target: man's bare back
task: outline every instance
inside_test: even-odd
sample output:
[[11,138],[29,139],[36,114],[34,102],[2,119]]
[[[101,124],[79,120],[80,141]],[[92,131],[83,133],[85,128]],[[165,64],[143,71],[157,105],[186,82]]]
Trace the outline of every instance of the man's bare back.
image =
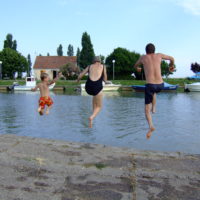
[[152,84],[159,84],[163,83],[163,79],[161,73],[161,63],[163,59],[166,60],[170,60],[171,62],[172,65],[174,61],[174,59],[170,56],[169,56],[159,53],[156,54],[154,53],[150,54],[149,54],[142,56],[141,57],[136,64],[137,66],[141,64],[144,66],[144,70],[146,79],[146,82]]
[[145,74],[147,83],[156,84],[161,84],[163,81],[161,74],[161,63],[162,59],[160,55],[161,54],[148,54],[141,57],[141,61],[144,67]]

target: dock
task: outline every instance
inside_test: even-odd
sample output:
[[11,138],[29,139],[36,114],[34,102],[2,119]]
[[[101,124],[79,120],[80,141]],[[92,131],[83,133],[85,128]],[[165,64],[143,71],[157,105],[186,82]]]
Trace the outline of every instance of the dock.
[[0,85],[0,91],[7,91],[7,87],[9,86],[4,85]]
[[169,200],[200,200],[200,155],[189,155],[181,153],[170,153],[143,151],[138,150],[104,146],[95,144],[79,143],[27,137],[5,134],[0,136],[0,200],[92,200]]

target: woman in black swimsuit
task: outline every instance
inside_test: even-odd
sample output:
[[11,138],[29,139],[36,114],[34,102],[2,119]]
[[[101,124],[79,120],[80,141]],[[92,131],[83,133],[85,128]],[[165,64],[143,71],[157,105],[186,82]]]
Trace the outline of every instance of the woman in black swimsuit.
[[85,87],[86,91],[88,94],[93,96],[93,113],[89,118],[89,127],[92,128],[92,123],[94,119],[100,111],[102,107],[102,99],[103,81],[106,82],[107,82],[107,76],[106,67],[103,67],[105,66],[101,64],[101,60],[100,57],[95,57],[94,62],[95,63],[91,65],[86,68],[79,76],[77,81],[79,82],[83,76],[87,73],[88,73],[88,78]]

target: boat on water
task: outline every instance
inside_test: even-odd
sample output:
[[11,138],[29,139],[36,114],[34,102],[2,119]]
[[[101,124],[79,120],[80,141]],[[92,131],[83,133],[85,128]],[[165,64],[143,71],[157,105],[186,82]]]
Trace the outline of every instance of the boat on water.
[[185,84],[185,91],[188,92],[200,92],[200,82],[196,82],[196,83],[189,84]]
[[196,72],[198,73],[194,73],[196,74],[192,76],[187,78],[190,80],[200,80],[200,72]]
[[[164,83],[164,87],[163,91],[176,91],[178,89],[179,85],[172,85],[165,82]],[[144,92],[145,91],[145,87],[147,86],[144,85],[133,85],[132,87],[135,91],[140,92]]]
[[[105,84],[104,82],[103,85],[103,91],[109,91],[107,92],[112,91],[118,91],[121,86],[120,84],[113,84],[113,83],[109,81],[109,82]],[[81,92],[86,92],[85,89],[85,84],[81,84]]]
[[[17,91],[32,91],[30,90],[36,86],[36,81],[34,77],[26,77],[26,84],[24,85],[20,85],[16,82],[15,81],[11,87],[10,85],[7,89],[10,91],[14,91],[12,90]],[[51,90],[54,88],[55,84],[55,83],[49,86],[50,91]]]

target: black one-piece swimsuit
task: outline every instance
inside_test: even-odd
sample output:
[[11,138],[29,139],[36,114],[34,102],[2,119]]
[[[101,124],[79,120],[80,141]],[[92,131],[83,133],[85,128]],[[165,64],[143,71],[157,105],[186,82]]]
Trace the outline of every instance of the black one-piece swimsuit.
[[[104,73],[104,69],[103,67],[103,71],[101,76],[100,79],[96,80],[98,81],[93,81],[91,80],[89,74],[88,77],[85,87],[86,92],[90,95],[95,96],[103,89],[103,83]],[[88,72],[89,73],[90,71],[90,66]]]

